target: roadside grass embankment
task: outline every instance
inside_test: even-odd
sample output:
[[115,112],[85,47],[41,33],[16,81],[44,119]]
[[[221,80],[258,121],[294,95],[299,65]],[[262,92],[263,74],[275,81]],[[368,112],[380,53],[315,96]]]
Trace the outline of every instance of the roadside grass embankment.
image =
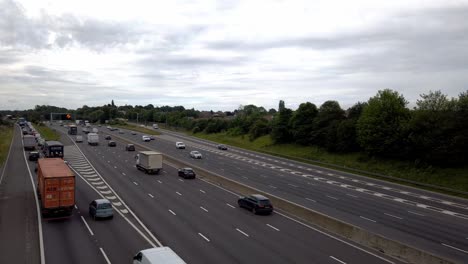
[[41,136],[43,138],[47,141],[52,141],[50,140],[59,141],[60,139],[60,134],[56,131],[53,129],[41,124],[37,125],[34,125],[34,126]]
[[136,131],[140,132],[144,134],[151,135],[160,135],[161,133],[152,129],[135,125],[129,124],[124,124],[126,125],[120,124],[111,125],[114,126],[112,127],[127,129]]
[[14,126],[12,125],[0,125],[0,167],[2,167],[7,157],[9,150],[11,142],[12,144],[12,139],[14,130]]
[[[246,149],[252,150],[290,159],[352,173],[385,180],[447,194],[468,198],[468,195],[462,194],[409,182],[407,181],[413,181],[419,183],[452,189],[462,192],[468,192],[468,167],[456,168],[441,168],[429,166],[423,167],[419,167],[409,162],[371,158],[362,153],[341,154],[331,153],[317,147],[309,146],[301,146],[293,144],[273,144],[269,135],[260,137],[253,141],[249,141],[248,136],[231,136],[224,133],[210,134],[198,133],[193,136]],[[393,177],[390,179],[376,175],[377,174]]]

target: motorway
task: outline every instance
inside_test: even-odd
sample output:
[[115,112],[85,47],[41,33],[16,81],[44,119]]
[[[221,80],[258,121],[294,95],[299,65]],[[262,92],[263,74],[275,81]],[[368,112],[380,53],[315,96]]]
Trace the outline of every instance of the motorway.
[[[89,246],[89,255],[97,257],[96,247],[103,248],[112,263],[127,263],[137,249],[150,247],[142,244],[147,240],[169,246],[177,252],[188,263],[400,263],[378,253],[363,249],[351,242],[342,240],[278,212],[268,216],[256,215],[237,207],[238,194],[223,189],[199,179],[185,180],[177,176],[177,169],[166,164],[160,175],[147,175],[135,168],[134,163],[135,152],[125,152],[124,142],[117,139],[117,147],[109,147],[101,135],[99,146],[90,146],[85,142],[76,144],[65,133],[65,128],[54,127],[63,134],[61,141],[65,146],[65,159],[84,184],[77,186],[77,198],[83,194],[83,206],[79,202],[78,207],[82,208],[98,195],[103,195],[114,203],[115,210],[122,213],[108,221],[100,221],[96,224],[83,213],[92,230],[108,225],[109,233],[103,232],[97,244],[83,239]],[[134,226],[140,231],[127,234],[124,239],[114,239],[113,225],[119,228]],[[137,240],[140,236],[141,244],[125,243],[132,235]],[[82,222],[76,221],[81,227],[81,235],[89,235]],[[114,248],[112,241],[123,248]],[[122,250],[131,245],[134,250]],[[126,222],[118,219],[133,218]]]
[[[259,153],[231,147],[226,151],[218,150],[215,143],[198,139],[166,130],[161,130],[162,134],[150,142],[142,142],[140,132],[133,136],[127,131],[123,134],[119,134],[115,131],[111,132],[103,127],[102,132],[144,145],[183,161],[216,173],[302,205],[371,231],[449,259],[463,263],[468,257],[468,204],[467,200],[396,184],[328,169]],[[192,150],[199,150],[204,156],[202,160],[191,159],[188,153]],[[183,141],[188,147],[184,150],[175,148],[175,141]]]
[[29,263],[33,264],[40,263],[40,253],[38,219],[36,211],[36,205],[31,178],[25,165],[25,159],[23,154],[20,129],[16,127],[9,153],[3,169],[0,173],[0,263],[9,263],[13,262],[20,263]]

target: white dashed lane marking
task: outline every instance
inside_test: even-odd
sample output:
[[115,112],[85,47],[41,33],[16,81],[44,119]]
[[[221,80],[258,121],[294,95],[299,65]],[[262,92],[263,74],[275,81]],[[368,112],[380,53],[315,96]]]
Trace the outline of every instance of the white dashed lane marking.
[[249,235],[243,231],[238,228],[235,229],[242,234],[247,237],[249,237]]

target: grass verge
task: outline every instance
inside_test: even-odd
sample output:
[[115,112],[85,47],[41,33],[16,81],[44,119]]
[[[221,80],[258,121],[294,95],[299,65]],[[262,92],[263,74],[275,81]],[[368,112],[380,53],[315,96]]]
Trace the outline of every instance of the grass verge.
[[0,125],[0,167],[2,167],[7,157],[10,146],[12,139],[14,130],[14,126],[4,125]]
[[159,135],[162,134],[152,129],[135,125],[129,124],[124,124],[126,125],[120,124],[111,125],[114,127],[132,130],[140,132],[144,134],[151,135]]
[[[247,136],[229,136],[224,133],[212,134],[197,133],[193,136],[234,146],[292,159],[312,164],[350,172],[376,178],[384,179],[373,174],[369,174],[364,172],[359,173],[348,168],[395,177],[395,178],[415,181],[420,183],[433,185],[452,189],[464,192],[468,192],[468,167],[460,168],[447,168],[427,167],[419,168],[410,162],[370,158],[365,155],[360,153],[342,154],[330,153],[320,148],[308,146],[301,146],[293,144],[273,144],[269,136],[263,136],[251,142]],[[468,196],[461,194],[441,190],[396,180],[389,180],[391,181],[417,187],[467,198]],[[319,163],[321,162],[332,164],[331,166]]]
[[37,125],[35,125],[36,130],[40,133],[41,137],[48,141],[52,140],[57,141],[60,139],[60,134],[58,133],[54,130],[48,127],[41,124]]

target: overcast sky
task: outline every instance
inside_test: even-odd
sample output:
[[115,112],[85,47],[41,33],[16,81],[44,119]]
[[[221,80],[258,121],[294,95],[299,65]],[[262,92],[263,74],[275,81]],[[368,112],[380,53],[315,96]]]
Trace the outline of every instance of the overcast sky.
[[398,0],[387,1],[365,0],[341,1],[295,0],[197,1],[173,0],[168,1],[140,0],[123,1],[85,0],[74,1],[54,0],[28,0],[22,1],[0,0],[0,109],[28,109],[44,104],[74,108],[107,104],[113,99],[116,105],[179,105],[200,110],[235,110],[241,105],[253,104],[267,108],[277,108],[279,100],[284,100],[287,107],[295,109],[300,103],[309,101],[319,106],[326,100],[337,100],[344,109],[359,101],[366,101],[379,90],[389,88],[402,93],[413,105],[420,94],[436,89],[453,98],[468,88],[468,1]]

